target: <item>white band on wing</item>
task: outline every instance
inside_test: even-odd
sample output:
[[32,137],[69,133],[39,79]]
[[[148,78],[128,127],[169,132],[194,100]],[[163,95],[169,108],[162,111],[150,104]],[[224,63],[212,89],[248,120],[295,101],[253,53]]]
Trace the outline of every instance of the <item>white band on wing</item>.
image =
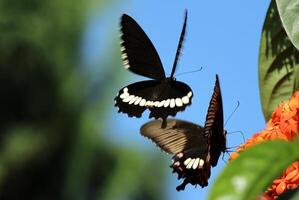
[[153,101],[147,100],[141,97],[133,95],[130,95],[130,94],[127,87],[123,89],[123,93],[119,95],[123,102],[125,102],[129,104],[139,105],[140,106],[153,107],[157,107],[159,108],[163,106],[166,108],[167,107],[173,108],[176,107],[182,107],[184,103],[185,104],[189,104],[190,100],[192,96],[193,95],[191,91],[185,96],[181,97],[183,98],[179,98],[173,99],[175,98],[158,101]]

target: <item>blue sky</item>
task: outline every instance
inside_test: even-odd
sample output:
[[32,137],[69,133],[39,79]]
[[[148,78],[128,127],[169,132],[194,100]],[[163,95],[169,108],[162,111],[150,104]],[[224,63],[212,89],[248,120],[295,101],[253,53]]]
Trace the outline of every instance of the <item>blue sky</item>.
[[[167,74],[170,74],[177,45],[182,26],[184,10],[188,9],[188,19],[186,39],[176,74],[199,69],[203,67],[202,71],[177,77],[178,80],[185,82],[193,89],[194,96],[192,106],[187,108],[184,113],[180,113],[175,117],[203,125],[214,85],[216,72],[219,76],[224,107],[224,118],[226,119],[240,101],[240,106],[225,127],[230,132],[241,130],[247,138],[256,132],[263,129],[265,122],[262,114],[258,86],[258,55],[260,36],[265,15],[270,1],[261,1],[257,0],[243,1],[236,0],[226,1],[174,1],[168,0],[160,1],[156,0],[146,1],[130,0],[132,1],[121,1],[100,14],[94,14],[89,20],[83,44],[83,62],[90,64],[96,62],[99,57],[103,56],[106,48],[105,43],[107,37],[112,34],[117,34],[119,19],[122,14],[126,13],[133,17],[143,28],[154,44],[159,54]],[[162,154],[153,144],[139,135],[139,127],[148,120],[148,112],[143,114],[141,119],[128,119],[126,115],[118,114],[116,108],[111,107],[111,118],[113,122],[108,129],[114,129],[118,135],[108,135],[117,143],[133,144],[140,148],[144,148],[150,151],[155,151]],[[218,166],[212,169],[209,187],[202,189],[188,185],[184,192],[175,192],[175,186],[180,183],[169,171],[168,198],[177,200],[190,199],[206,199],[208,191],[218,173],[226,164],[220,160]],[[128,76],[112,93],[116,93],[120,88],[137,80],[145,80],[143,78],[128,72]],[[243,142],[242,136],[238,134],[228,134],[228,147],[237,145]],[[168,164],[164,167],[168,169]]]

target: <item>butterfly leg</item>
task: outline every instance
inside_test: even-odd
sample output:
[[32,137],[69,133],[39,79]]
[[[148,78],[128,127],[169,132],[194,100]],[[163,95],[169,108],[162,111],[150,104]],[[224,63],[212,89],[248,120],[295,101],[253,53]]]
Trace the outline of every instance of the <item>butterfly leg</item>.
[[164,118],[162,119],[161,128],[164,129],[167,127],[167,122],[166,118]]

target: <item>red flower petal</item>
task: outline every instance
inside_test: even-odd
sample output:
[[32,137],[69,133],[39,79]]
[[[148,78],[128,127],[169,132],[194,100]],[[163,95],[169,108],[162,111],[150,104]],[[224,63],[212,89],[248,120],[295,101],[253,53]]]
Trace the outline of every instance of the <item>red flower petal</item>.
[[[299,89],[288,102],[281,102],[276,109],[272,114],[271,119],[267,122],[266,127],[263,131],[255,134],[243,144],[238,147],[236,152],[232,154],[230,160],[234,159],[238,157],[239,153],[248,148],[262,142],[269,140],[280,140],[291,141],[299,136]],[[295,189],[299,187],[299,161],[296,161],[284,171],[280,177],[273,181],[272,185],[268,189],[263,196],[259,197],[258,199],[268,200],[269,199],[274,199],[288,189]]]

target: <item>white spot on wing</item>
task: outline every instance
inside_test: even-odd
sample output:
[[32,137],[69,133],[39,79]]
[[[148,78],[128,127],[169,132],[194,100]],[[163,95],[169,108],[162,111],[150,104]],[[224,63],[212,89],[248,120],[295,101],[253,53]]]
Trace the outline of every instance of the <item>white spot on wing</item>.
[[202,167],[204,164],[204,160],[202,159],[200,159],[199,163],[199,167]]
[[128,57],[126,53],[123,53],[121,56],[123,60],[127,59]]
[[128,92],[128,88],[127,87],[123,89],[123,92],[126,93]]
[[136,96],[128,103],[131,104],[132,104],[137,100],[138,96]]
[[166,100],[164,100],[160,102],[157,107],[162,107],[164,105],[165,101]]
[[170,102],[170,99],[167,99],[164,104],[164,107],[168,107]]
[[183,157],[183,153],[181,152],[177,154],[178,159],[179,158],[182,158]]
[[177,163],[176,161],[173,165],[177,167],[181,164],[177,161]]
[[124,65],[124,68],[127,69],[131,66],[128,65]]
[[146,106],[152,107],[154,104],[154,102],[152,101],[147,101],[145,105]]
[[182,101],[184,104],[188,104],[189,103],[189,99],[188,96],[184,96],[182,99]]
[[138,105],[142,99],[142,97],[139,97],[134,103],[134,105]]
[[175,101],[176,106],[179,107],[183,106],[182,100],[180,98],[176,98]]
[[175,101],[176,100],[172,99],[170,101],[170,108],[174,108],[175,106]]
[[184,161],[184,165],[187,166],[191,160],[191,158],[189,158]]
[[125,47],[123,46],[122,45],[120,49],[122,52],[125,51]]
[[186,167],[187,169],[191,169],[191,166],[192,168],[194,161],[195,163],[195,159],[191,159],[191,160],[187,166]]
[[131,101],[134,97],[134,95],[130,95],[130,96],[124,99],[123,98],[123,102],[127,102]]
[[146,100],[144,99],[142,99],[139,104],[141,106],[145,106],[146,102]]
[[121,99],[125,99],[125,98],[129,97],[129,93],[122,93],[120,96]]
[[160,102],[159,101],[155,101],[154,104],[155,107],[159,107],[158,106]]
[[196,158],[194,163],[193,164],[192,168],[195,170],[198,166],[199,162],[200,159],[198,158]]
[[[121,38],[123,36],[122,27],[119,27],[119,37]],[[119,40],[124,41],[122,39]]]
[[186,95],[190,98],[192,97],[192,92],[191,91]]

